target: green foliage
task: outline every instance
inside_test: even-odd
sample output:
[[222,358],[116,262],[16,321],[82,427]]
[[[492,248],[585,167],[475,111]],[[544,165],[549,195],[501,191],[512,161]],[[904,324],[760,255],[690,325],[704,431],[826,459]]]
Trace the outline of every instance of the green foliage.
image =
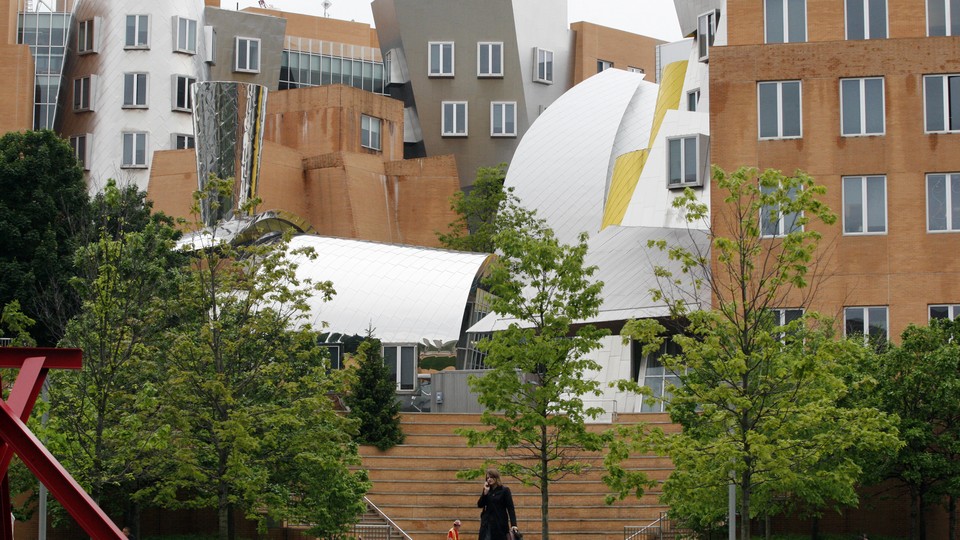
[[400,405],[396,398],[396,384],[382,358],[380,341],[369,336],[358,347],[355,357],[357,361],[356,375],[350,392],[345,400],[350,409],[349,415],[359,423],[357,440],[362,444],[375,446],[382,451],[403,443],[404,438],[399,417]]
[[24,313],[39,323],[31,329],[31,334],[41,346],[54,346],[63,333],[66,320],[76,312],[78,303],[67,283],[73,274],[72,255],[78,245],[76,238],[82,232],[89,202],[82,172],[68,143],[49,130],[7,133],[0,140],[0,274],[4,277],[0,284],[0,306],[19,299]]
[[[600,339],[608,332],[589,325],[572,325],[599,313],[602,283],[591,280],[597,267],[585,265],[587,238],[583,234],[576,245],[563,245],[542,221],[519,207],[507,206],[499,218],[521,226],[500,228],[494,239],[500,256],[483,282],[494,296],[492,310],[511,319],[510,327],[477,344],[485,354],[484,363],[488,370],[482,377],[471,377],[470,384],[484,408],[482,423],[492,429],[460,429],[470,446],[492,442],[505,456],[497,462],[501,472],[540,489],[542,538],[549,539],[549,485],[567,475],[580,473],[589,465],[582,460],[583,451],[601,451],[615,438],[612,431],[597,433],[587,429],[584,421],[597,418],[604,410],[600,407],[587,405],[584,399],[600,395],[600,384],[593,376],[601,367],[589,355],[600,346]],[[481,475],[485,466],[460,473],[461,477],[474,478]]]
[[[350,469],[359,464],[356,446],[349,442],[355,432],[354,421],[334,413],[328,394],[340,386],[306,320],[307,298],[314,295],[328,299],[334,292],[331,283],[298,279],[298,261],[315,258],[313,251],[288,249],[288,236],[275,244],[255,243],[236,245],[221,241],[223,232],[218,224],[199,234],[176,295],[169,307],[174,321],[165,334],[162,362],[157,366],[165,422],[170,425],[171,458],[163,475],[146,494],[165,506],[216,508],[221,540],[229,537],[231,516],[235,510],[265,527],[267,518],[302,520],[329,534],[346,530],[362,512],[362,495],[367,487],[365,473]],[[231,182],[212,179],[196,198],[198,206],[231,191]]]
[[487,253],[492,253],[496,247],[494,240],[498,228],[496,219],[498,212],[505,202],[513,198],[512,191],[504,188],[507,164],[502,163],[494,167],[478,167],[477,177],[469,192],[457,191],[451,199],[451,210],[458,215],[457,219],[448,226],[449,233],[436,233],[442,245],[450,249]]
[[960,342],[960,321],[935,320],[927,326],[911,325],[902,332],[900,346],[892,345],[875,363],[866,366],[877,381],[876,391],[867,396],[883,410],[900,417],[900,433],[905,445],[896,456],[876,469],[877,479],[890,478],[898,481],[909,489],[912,501],[911,518],[914,532],[921,538],[925,537],[925,510],[931,505],[941,503],[949,510],[949,497],[960,497]]
[[[682,425],[682,433],[670,437],[655,431],[654,444],[674,461],[675,470],[664,485],[664,499],[674,514],[692,527],[705,529],[725,519],[728,483],[737,485],[740,515],[752,518],[784,512],[817,515],[826,508],[857,504],[856,484],[863,477],[863,455],[894,453],[899,446],[894,418],[871,407],[842,405],[851,387],[860,384],[851,367],[861,365],[873,352],[858,341],[836,339],[830,322],[810,313],[783,326],[773,309],[794,306],[810,282],[812,261],[821,234],[808,225],[815,221],[830,225],[837,219],[819,199],[825,190],[801,171],[790,177],[770,169],[759,175],[755,169],[742,168],[729,175],[715,166],[712,189],[722,192],[724,204],[713,209],[713,228],[707,231],[712,253],[654,242],[651,247],[664,250],[683,268],[681,277],[664,268],[657,269],[661,287],[653,293],[671,306],[675,319],[686,322],[685,334],[672,337],[683,353],[660,357],[665,368],[679,375],[682,384],[673,390],[668,409],[672,420]],[[654,319],[628,322],[622,333],[645,344],[645,352],[657,348],[666,330]],[[673,204],[692,222],[708,219],[707,207],[689,190]],[[775,220],[784,214],[795,214],[799,228],[787,230],[776,238],[765,237],[763,215]],[[693,312],[686,307],[709,299],[702,292],[712,293],[714,310]],[[741,520],[740,538],[750,538],[750,519]],[[681,278],[694,280],[695,291],[683,291]]]

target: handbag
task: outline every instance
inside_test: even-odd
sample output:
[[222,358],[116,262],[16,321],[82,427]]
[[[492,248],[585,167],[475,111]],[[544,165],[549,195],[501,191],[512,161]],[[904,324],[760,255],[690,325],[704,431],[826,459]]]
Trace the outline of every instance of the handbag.
[[518,530],[511,529],[508,531],[507,540],[522,540],[523,538],[523,534]]

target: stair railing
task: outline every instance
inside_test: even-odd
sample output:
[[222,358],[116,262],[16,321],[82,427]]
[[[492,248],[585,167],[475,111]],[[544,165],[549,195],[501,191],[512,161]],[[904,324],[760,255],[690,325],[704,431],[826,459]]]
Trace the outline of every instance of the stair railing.
[[404,531],[390,518],[365,496],[364,500],[369,508],[375,512],[379,517],[389,524],[391,528],[401,535],[405,540],[414,540]]
[[642,527],[635,531],[631,532],[629,531],[635,527],[627,526],[624,527],[624,536],[625,540],[636,540],[652,533],[657,538],[662,537],[662,523],[665,518],[665,514],[661,513],[659,517],[648,525]]

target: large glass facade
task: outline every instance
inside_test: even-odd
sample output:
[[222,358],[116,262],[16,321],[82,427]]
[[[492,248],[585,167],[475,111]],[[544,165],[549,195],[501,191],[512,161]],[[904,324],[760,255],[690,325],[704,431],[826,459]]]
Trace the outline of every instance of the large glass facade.
[[379,50],[367,47],[289,37],[286,41],[282,54],[279,86],[280,90],[295,88],[337,84],[342,84],[379,94],[385,94],[385,77],[384,64]]
[[33,129],[55,129],[66,47],[72,20],[71,13],[34,13],[20,13],[18,23],[18,43],[29,45],[35,61],[35,88]]

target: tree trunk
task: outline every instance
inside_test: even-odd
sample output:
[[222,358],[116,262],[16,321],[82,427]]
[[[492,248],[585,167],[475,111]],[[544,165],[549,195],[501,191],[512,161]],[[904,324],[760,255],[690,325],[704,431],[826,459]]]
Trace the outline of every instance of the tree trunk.
[[918,495],[917,488],[911,486],[910,491],[910,526],[909,539],[914,540],[917,538],[917,529],[918,521],[917,517],[918,499],[919,499]]
[[948,533],[948,540],[956,540],[957,516],[957,496],[951,495],[948,501],[948,522],[949,526]]
[[548,468],[549,462],[547,454],[548,435],[546,424],[541,424],[541,431],[540,461],[541,473],[541,540],[549,540],[549,487]]
[[924,487],[919,495],[918,520],[918,536],[919,540],[926,540],[926,529],[925,512],[927,503],[926,494],[926,490]]
[[748,463],[745,467],[742,477],[740,505],[740,536],[741,540],[751,540],[750,500],[751,484],[751,476]]

